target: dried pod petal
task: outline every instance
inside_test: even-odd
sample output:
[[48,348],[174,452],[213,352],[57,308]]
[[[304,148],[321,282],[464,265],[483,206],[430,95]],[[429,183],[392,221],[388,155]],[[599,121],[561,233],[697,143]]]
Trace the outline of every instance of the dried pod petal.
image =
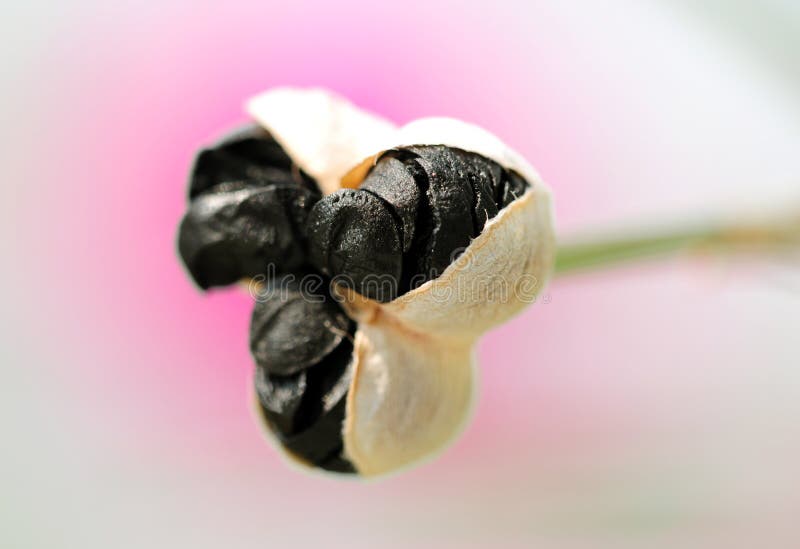
[[549,196],[535,186],[501,211],[498,215],[487,223],[483,231],[445,271],[441,276],[383,306],[382,312],[400,317],[411,326],[426,332],[431,331],[443,336],[467,339],[479,336],[491,328],[508,320],[534,301],[549,279],[554,259],[554,246]]
[[468,416],[474,394],[474,361],[470,341],[454,342],[440,339],[434,335],[409,330],[407,325],[393,324],[388,318],[386,322],[368,323],[360,326],[356,341],[356,374],[349,397],[344,436],[345,452],[359,473],[368,476],[395,471],[425,457],[430,457],[447,445],[460,431]]
[[268,280],[253,311],[250,330],[250,346],[255,362],[269,374],[289,376],[318,363],[340,345],[347,336],[352,323],[340,307],[327,293],[327,287],[319,276],[300,277],[290,274],[274,279]]
[[192,169],[189,188],[189,195],[192,199],[220,184],[242,182],[252,185],[284,184],[301,186],[313,192],[319,192],[314,181],[299,169],[275,140],[261,126],[249,125],[228,135],[214,145],[199,152]]
[[505,169],[514,171],[531,184],[536,184],[540,187],[544,187],[541,178],[534,168],[518,153],[505,144],[498,138],[482,128],[456,119],[444,117],[430,117],[416,120],[402,127],[393,138],[392,148],[427,144],[434,145],[442,145],[475,153],[493,161]]
[[306,261],[305,227],[307,215],[318,196],[296,185],[273,185],[264,187],[246,187],[202,194],[190,203],[189,209],[179,227],[178,246],[180,255],[196,283],[203,289],[230,284],[244,277],[251,277],[265,272],[271,263],[287,270],[299,267]]
[[357,108],[347,101],[328,91],[319,89],[275,88],[253,98],[247,104],[248,113],[270,132],[299,166],[316,180],[324,193],[328,194],[340,188],[340,180],[345,173],[365,158],[389,143],[395,135],[396,129],[392,123],[376,115]]
[[391,300],[396,294],[402,266],[402,258],[400,230],[390,208],[382,199],[366,191],[343,189],[325,197],[314,206],[308,219],[309,253],[311,263],[326,275],[337,277],[340,284],[357,289],[362,293],[376,299]]

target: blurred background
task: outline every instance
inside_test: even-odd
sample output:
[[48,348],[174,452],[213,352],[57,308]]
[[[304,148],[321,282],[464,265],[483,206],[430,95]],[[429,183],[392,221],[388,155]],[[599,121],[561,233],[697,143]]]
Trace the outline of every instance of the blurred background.
[[559,231],[568,234],[716,215],[727,216],[800,201],[800,5],[795,0],[703,1],[678,0],[430,2],[117,2],[3,2],[0,9],[2,149],[5,199],[0,202],[3,299],[0,336],[0,545],[4,547],[615,547],[798,547],[800,506],[800,269],[798,265],[699,260],[654,262],[555,280],[540,302],[481,341],[481,393],[474,419],[462,438],[439,459],[400,476],[367,484],[306,475],[288,467],[263,438],[246,405],[253,367],[247,351],[250,299],[237,291],[198,294],[174,254],[175,227],[185,206],[185,177],[195,149],[243,119],[243,100],[273,85],[326,86],[399,123],[424,115],[450,115],[485,126],[528,157],[555,191]]

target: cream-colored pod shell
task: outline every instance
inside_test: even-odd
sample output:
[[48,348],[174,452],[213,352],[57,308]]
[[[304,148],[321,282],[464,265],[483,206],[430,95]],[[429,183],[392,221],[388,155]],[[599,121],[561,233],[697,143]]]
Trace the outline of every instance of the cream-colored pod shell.
[[348,101],[326,90],[314,88],[309,89],[286,87],[280,87],[269,90],[250,99],[246,105],[247,112],[268,131],[287,152],[294,162],[315,179],[324,193],[329,194],[339,188],[342,175],[370,154],[391,141],[397,130],[392,123],[378,116],[358,108]]
[[360,324],[355,340],[354,375],[348,396],[343,439],[345,453],[361,475],[373,476],[397,471],[424,458],[433,456],[459,433],[469,415],[475,388],[473,345],[470,341],[447,342],[433,334],[410,331],[388,319]]
[[447,118],[428,118],[414,121],[398,130],[384,120],[359,110],[343,99],[322,90],[277,89],[258,96],[248,104],[249,113],[267,129],[301,168],[317,179],[326,194],[344,186],[357,188],[381,152],[401,145],[446,145],[481,154],[522,175],[532,187],[487,223],[482,232],[439,277],[385,305],[345,291],[345,308],[360,323],[355,339],[353,379],[348,396],[343,436],[345,453],[361,475],[373,476],[396,471],[442,451],[463,428],[472,406],[475,383],[474,347],[482,333],[514,316],[535,299],[552,273],[555,255],[555,241],[550,193],[536,171],[520,156],[487,131],[470,124]]

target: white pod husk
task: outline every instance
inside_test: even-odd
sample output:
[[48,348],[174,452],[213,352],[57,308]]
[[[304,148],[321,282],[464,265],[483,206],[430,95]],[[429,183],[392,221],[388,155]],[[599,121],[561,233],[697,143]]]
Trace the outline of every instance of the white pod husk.
[[249,100],[246,106],[246,111],[276,139],[298,166],[315,178],[324,193],[328,194],[339,189],[341,176],[383,144],[388,143],[396,132],[396,127],[390,122],[378,116],[359,109],[344,99],[326,90],[283,87],[267,91]]
[[[359,322],[354,351],[354,377],[349,391],[343,436],[345,452],[361,475],[372,476],[396,471],[442,451],[462,429],[471,411],[475,390],[475,345],[482,334],[520,312],[535,299],[548,280],[554,266],[555,242],[550,192],[535,170],[519,155],[493,135],[473,125],[447,118],[423,118],[394,131],[388,123],[357,109],[343,99],[319,91],[280,90],[263,94],[250,103],[250,112],[284,146],[295,161],[312,176],[325,177],[325,193],[342,186],[357,187],[381,153],[393,147],[416,145],[447,145],[483,155],[522,175],[532,187],[487,223],[482,232],[441,275],[385,305],[343,290],[347,312]],[[310,135],[322,128],[325,134],[316,141]],[[309,109],[308,103],[326,104],[326,108]],[[287,128],[301,118],[304,128]],[[334,151],[348,158],[349,166]]]

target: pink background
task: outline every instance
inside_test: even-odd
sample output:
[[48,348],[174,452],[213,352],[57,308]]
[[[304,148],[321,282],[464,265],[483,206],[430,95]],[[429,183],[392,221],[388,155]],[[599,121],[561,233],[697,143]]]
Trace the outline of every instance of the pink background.
[[800,494],[800,350],[800,279],[796,265],[674,260],[557,280],[540,303],[485,338],[480,347],[482,386],[475,417],[465,435],[440,459],[400,476],[367,485],[310,476],[289,468],[263,439],[246,406],[252,368],[246,341],[251,302],[237,291],[199,295],[175,258],[174,231],[185,204],[185,176],[195,149],[243,117],[244,99],[273,85],[324,85],[400,123],[424,115],[451,115],[485,126],[528,157],[554,189],[559,230],[563,234],[714,214],[727,215],[800,199],[799,11],[789,1],[708,3],[616,1],[604,9],[594,2],[410,2],[400,4],[344,2],[155,2],[143,5],[91,1],[15,6],[2,18],[4,79],[2,107],[6,199],[0,205],[4,266],[2,430],[3,434],[0,545],[11,547],[530,547],[754,547],[796,547]]

